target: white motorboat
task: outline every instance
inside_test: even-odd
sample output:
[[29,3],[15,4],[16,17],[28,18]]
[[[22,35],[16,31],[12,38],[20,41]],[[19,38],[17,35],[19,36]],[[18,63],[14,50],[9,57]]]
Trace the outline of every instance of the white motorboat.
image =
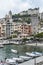
[[18,56],[21,58],[25,61],[26,61],[32,58],[33,57],[22,56]]
[[12,59],[6,59],[6,63],[9,64],[16,65],[16,61]]
[[18,53],[17,50],[12,49],[10,50],[14,53]]
[[33,53],[26,52],[26,55],[32,57],[36,57],[39,56]]
[[14,56],[13,60],[18,61],[18,63],[20,63],[24,61],[22,58],[15,58]]
[[39,56],[42,56],[42,53],[38,52],[31,52]]

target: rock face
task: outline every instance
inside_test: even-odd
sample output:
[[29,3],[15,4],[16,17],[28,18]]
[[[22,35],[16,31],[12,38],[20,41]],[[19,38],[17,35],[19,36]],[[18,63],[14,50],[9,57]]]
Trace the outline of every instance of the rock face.
[[32,31],[33,35],[34,34],[38,33],[38,26],[40,21],[39,20],[37,15],[34,15],[30,17],[31,19]]

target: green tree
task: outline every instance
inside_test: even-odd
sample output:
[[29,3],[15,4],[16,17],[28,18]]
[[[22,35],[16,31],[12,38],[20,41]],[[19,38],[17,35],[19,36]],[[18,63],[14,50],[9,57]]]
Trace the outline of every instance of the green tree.
[[43,38],[43,32],[39,33],[34,36],[38,38]]

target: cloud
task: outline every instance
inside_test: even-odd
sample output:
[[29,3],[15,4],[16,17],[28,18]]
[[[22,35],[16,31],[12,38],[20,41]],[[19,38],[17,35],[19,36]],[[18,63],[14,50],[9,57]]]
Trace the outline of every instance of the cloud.
[[30,3],[29,5],[28,1],[24,0],[0,0],[0,16],[2,16],[0,17],[5,16],[5,13],[6,15],[9,10],[10,10],[14,13],[17,13],[23,10],[25,10],[29,8],[30,7]]
[[3,15],[7,14],[8,11],[15,7],[15,5],[13,1],[14,0],[0,0],[0,17],[5,16]]
[[43,0],[0,0],[0,17],[4,17],[5,15],[6,14],[7,14],[10,9],[13,13],[17,13],[20,12],[24,10],[26,10],[30,8],[40,7],[40,11],[43,11]]

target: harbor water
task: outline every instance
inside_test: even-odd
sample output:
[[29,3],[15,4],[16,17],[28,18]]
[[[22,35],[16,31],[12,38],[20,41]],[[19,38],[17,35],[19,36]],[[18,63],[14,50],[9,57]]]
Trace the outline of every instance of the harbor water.
[[[9,58],[18,57],[18,54],[20,56],[21,55],[25,55],[25,52],[33,52],[34,51],[43,52],[43,47],[38,47],[36,48],[35,46],[23,45],[4,45],[4,47],[2,48],[0,48],[0,61],[6,59],[4,58]],[[20,53],[17,54],[15,54],[10,50],[12,49],[16,50]]]

